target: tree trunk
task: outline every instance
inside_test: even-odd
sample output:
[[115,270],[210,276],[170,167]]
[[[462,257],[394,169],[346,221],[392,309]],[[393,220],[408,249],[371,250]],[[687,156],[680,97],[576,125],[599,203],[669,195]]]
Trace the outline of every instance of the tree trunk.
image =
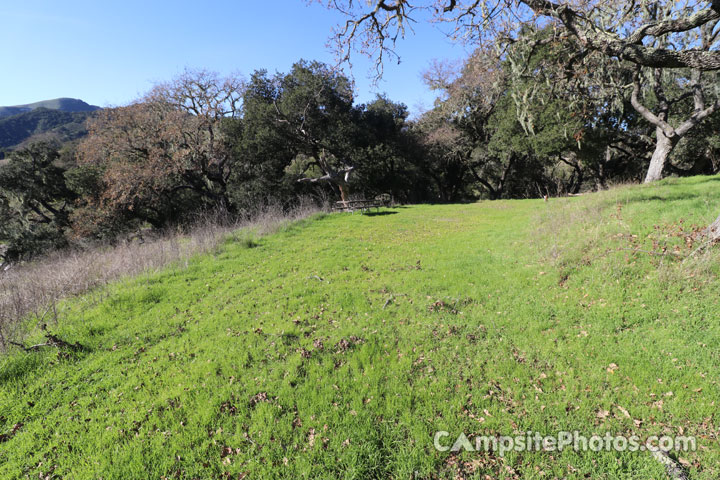
[[720,215],[710,226],[708,230],[708,234],[709,238],[713,241],[719,241],[720,239]]
[[584,178],[583,172],[578,163],[572,165],[577,175],[571,184],[571,190],[570,188],[572,194],[579,194]]
[[676,137],[669,138],[665,134],[662,129],[658,127],[656,130],[657,141],[656,142],[656,148],[652,156],[649,168],[644,183],[650,183],[661,179],[663,170],[666,162],[670,154],[674,148],[677,142]]
[[469,170],[473,176],[488,192],[492,201],[498,199],[498,194],[495,188],[492,187],[492,185],[481,177],[479,175],[472,165],[468,165]]
[[350,197],[350,192],[349,185],[340,183],[338,181],[337,185],[340,192],[341,200],[344,202],[349,201]]
[[605,176],[605,169],[606,165],[610,165],[612,158],[612,149],[611,145],[607,145],[605,151],[604,160],[599,161],[595,170],[595,183],[597,191],[607,190],[607,184]]

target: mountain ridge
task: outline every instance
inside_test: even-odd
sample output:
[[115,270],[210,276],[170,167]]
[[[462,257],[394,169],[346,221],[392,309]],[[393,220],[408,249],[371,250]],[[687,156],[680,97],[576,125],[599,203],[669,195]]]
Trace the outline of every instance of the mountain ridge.
[[[35,141],[53,141],[61,143],[76,140],[88,134],[84,122],[94,113],[90,111],[80,112],[70,112],[48,109],[43,107],[8,117],[0,117],[0,150],[13,151]],[[4,156],[0,152],[0,158]]]
[[54,110],[66,112],[91,112],[101,109],[101,107],[89,104],[80,99],[61,97],[62,98],[49,99],[27,104],[8,106],[0,106],[0,118],[5,118],[32,111],[39,108],[45,108],[50,110]]

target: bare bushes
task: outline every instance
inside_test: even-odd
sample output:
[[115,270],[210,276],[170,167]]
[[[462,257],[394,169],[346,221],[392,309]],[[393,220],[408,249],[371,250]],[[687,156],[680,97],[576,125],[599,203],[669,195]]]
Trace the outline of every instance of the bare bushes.
[[139,235],[111,246],[96,246],[92,248],[57,251],[28,263],[6,266],[0,270],[0,349],[5,350],[11,342],[21,340],[28,328],[38,324],[57,322],[62,314],[62,299],[94,290],[118,279],[158,270],[166,266],[186,261],[195,255],[215,250],[232,232],[243,231],[252,232],[256,237],[268,234],[290,223],[317,213],[320,209],[315,203],[306,199],[299,199],[293,208],[285,209],[276,204],[265,205],[253,213],[236,218],[215,214],[203,215],[190,227],[183,230],[152,235],[145,238]]

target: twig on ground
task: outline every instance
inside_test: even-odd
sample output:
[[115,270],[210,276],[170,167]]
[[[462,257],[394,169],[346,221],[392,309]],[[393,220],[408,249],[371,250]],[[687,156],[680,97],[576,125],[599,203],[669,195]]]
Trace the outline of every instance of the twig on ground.
[[647,443],[646,447],[648,450],[656,460],[664,465],[668,476],[674,480],[688,480],[687,475],[683,468],[668,455],[668,453],[657,447]]
[[45,336],[48,341],[47,342],[29,346],[25,346],[24,344],[12,341],[9,341],[10,344],[17,346],[23,349],[24,351],[29,352],[38,350],[43,347],[50,347],[65,348],[74,351],[81,351],[84,347],[77,342],[72,344],[47,331],[45,324],[41,327],[45,332]]
[[407,296],[407,294],[391,294],[389,298],[386,301],[382,308],[384,310],[388,305],[394,301],[396,297],[405,296]]
[[382,308],[384,310],[392,301],[394,297],[391,295],[386,301]]
[[620,251],[630,251],[636,253],[645,253],[651,255],[659,256],[663,257],[670,256],[679,257],[683,257],[682,253],[673,252],[667,251],[669,252],[655,252],[646,250],[638,249],[625,248],[621,248]]
[[697,248],[687,256],[683,262],[692,257],[712,244],[716,242],[716,240],[711,238],[705,242],[704,242]]

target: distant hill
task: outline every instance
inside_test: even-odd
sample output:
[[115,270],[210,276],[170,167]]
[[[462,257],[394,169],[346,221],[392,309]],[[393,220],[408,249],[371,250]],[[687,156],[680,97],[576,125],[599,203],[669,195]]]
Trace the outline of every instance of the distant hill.
[[100,109],[100,107],[88,104],[82,100],[69,98],[58,98],[56,99],[46,100],[24,105],[8,106],[0,107],[0,118],[8,117],[27,112],[40,108],[44,108],[52,110],[67,112],[90,112]]
[[92,113],[101,108],[88,104],[81,100],[66,98],[60,98],[23,105],[0,107],[0,158],[4,157],[4,152],[15,150],[35,141],[56,141],[62,143],[75,140],[87,134],[85,122]]

